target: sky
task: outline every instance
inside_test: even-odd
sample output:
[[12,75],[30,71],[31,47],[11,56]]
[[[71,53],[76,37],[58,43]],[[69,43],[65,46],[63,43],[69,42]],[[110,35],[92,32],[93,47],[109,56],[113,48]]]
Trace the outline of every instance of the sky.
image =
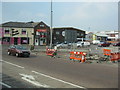
[[[53,8],[53,27],[72,27],[80,29],[87,31],[105,31],[118,30],[118,2],[53,2],[52,5],[53,5],[52,10]],[[9,22],[9,21],[18,22],[27,22],[31,21],[38,22],[42,21],[46,23],[46,24],[50,26],[51,24],[51,3],[46,1],[47,2],[2,2],[2,10],[0,10],[2,13],[2,23]]]

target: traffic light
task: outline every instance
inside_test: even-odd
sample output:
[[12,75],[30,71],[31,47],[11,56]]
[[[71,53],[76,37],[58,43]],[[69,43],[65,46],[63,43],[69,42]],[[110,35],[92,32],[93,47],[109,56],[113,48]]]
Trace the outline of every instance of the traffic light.
[[19,34],[18,30],[12,29],[12,36],[14,36],[18,34]]

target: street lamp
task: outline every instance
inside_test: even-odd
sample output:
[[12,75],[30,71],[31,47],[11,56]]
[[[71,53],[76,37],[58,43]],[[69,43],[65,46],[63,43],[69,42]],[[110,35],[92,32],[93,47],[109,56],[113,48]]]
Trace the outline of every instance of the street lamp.
[[52,20],[53,16],[52,5],[52,0],[51,1],[51,21],[50,34],[50,48],[52,48],[52,32],[53,34],[52,25],[53,21]]

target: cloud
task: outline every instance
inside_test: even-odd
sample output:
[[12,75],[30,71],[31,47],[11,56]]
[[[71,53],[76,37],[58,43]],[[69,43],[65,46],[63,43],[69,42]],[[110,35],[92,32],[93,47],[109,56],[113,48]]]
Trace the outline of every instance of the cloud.
[[[79,20],[80,21],[84,21],[89,20],[94,21],[91,19],[98,20],[102,19],[102,20],[108,17],[110,18],[111,14],[115,12],[116,10],[114,9],[117,9],[117,5],[116,8],[111,4],[110,6],[110,3],[85,3],[83,4],[82,4],[73,8],[74,7],[68,9],[72,11],[68,12],[70,11],[66,11],[66,13],[64,13],[61,17],[61,21],[66,22],[73,21],[71,20],[75,21],[75,22]],[[116,12],[115,14],[117,14]],[[111,7],[112,6],[114,7]]]

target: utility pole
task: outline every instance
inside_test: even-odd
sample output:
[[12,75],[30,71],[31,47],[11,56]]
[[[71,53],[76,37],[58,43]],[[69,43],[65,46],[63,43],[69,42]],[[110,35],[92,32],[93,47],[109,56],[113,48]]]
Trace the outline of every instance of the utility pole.
[[52,32],[53,34],[52,25],[53,21],[52,18],[53,20],[53,15],[52,4],[52,0],[51,1],[51,21],[50,34],[50,48],[52,48]]

